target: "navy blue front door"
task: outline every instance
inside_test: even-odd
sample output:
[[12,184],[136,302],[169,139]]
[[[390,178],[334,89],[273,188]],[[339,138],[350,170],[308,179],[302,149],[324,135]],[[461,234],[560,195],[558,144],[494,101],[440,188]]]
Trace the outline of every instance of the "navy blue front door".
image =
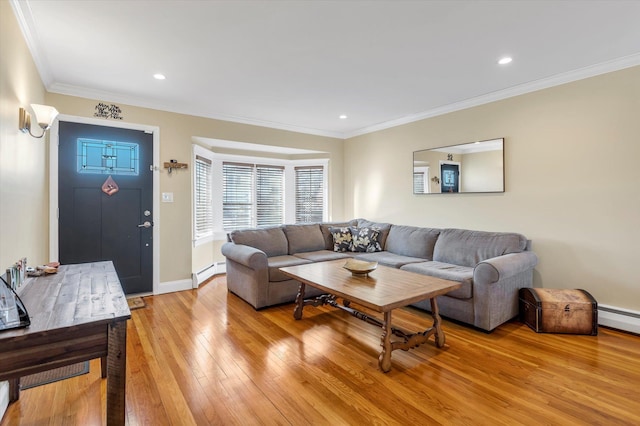
[[126,294],[147,293],[153,290],[152,268],[153,254],[152,234],[153,214],[153,173],[151,167],[153,159],[153,135],[141,131],[60,121],[59,126],[59,177],[59,259],[62,264],[82,263],[107,260],[112,260]]

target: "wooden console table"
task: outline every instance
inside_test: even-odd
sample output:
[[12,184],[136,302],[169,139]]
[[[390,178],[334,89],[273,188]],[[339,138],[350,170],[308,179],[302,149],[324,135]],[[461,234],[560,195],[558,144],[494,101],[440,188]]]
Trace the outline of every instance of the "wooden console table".
[[10,380],[10,403],[19,399],[19,383],[20,377],[101,357],[102,378],[107,378],[107,400],[106,413],[107,425],[125,425],[126,339],[127,321],[131,316],[123,290],[111,261],[60,266],[57,274],[30,279],[26,285],[19,289],[19,294],[31,317],[31,325],[27,328],[0,332],[0,381]]

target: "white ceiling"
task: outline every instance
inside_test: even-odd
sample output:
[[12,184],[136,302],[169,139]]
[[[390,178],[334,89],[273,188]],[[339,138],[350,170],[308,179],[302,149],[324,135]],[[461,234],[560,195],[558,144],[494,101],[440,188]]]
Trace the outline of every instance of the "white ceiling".
[[[635,65],[640,64],[640,0],[574,1],[235,1],[145,0],[113,1],[11,0],[45,85],[52,92],[290,130],[344,138]],[[503,67],[495,63],[504,55],[513,56],[513,63]],[[165,73],[166,81],[152,79],[153,73]],[[342,114],[349,115],[345,121],[337,117]]]

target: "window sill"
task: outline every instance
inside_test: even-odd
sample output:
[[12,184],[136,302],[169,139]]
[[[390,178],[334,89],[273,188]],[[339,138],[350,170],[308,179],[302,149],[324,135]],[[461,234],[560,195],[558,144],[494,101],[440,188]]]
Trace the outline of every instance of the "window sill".
[[199,237],[193,240],[193,247],[197,247],[211,242],[214,241],[214,236],[215,235],[212,234],[200,237]]

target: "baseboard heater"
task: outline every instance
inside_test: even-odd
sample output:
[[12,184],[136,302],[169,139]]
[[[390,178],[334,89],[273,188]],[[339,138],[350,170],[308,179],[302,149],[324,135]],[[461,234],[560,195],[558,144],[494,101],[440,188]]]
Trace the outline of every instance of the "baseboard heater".
[[637,334],[640,334],[640,312],[625,309],[606,305],[598,304],[598,323],[601,325]]
[[223,261],[219,262],[215,262],[196,273],[193,273],[192,276],[193,288],[198,288],[200,284],[212,277],[212,276],[226,273],[226,263]]

